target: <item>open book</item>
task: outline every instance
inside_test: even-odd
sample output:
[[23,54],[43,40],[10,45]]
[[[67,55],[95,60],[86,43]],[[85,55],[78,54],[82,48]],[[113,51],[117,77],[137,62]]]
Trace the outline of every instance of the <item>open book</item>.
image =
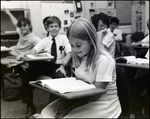
[[124,56],[116,58],[116,62],[118,63],[122,63],[133,64],[149,64],[149,59],[139,58],[134,57],[136,56]]
[[65,93],[70,92],[81,91],[90,89],[94,89],[96,88],[95,85],[86,83],[86,82],[79,80],[78,80],[74,77],[69,77],[67,78],[63,78],[51,79],[47,79],[36,81],[31,81],[29,82],[30,84],[35,83],[47,88],[51,90],[55,91],[59,93]]
[[38,59],[45,60],[49,59],[53,59],[54,57],[48,53],[38,53],[40,54],[32,55],[26,55],[27,58],[32,59],[36,59],[34,60]]

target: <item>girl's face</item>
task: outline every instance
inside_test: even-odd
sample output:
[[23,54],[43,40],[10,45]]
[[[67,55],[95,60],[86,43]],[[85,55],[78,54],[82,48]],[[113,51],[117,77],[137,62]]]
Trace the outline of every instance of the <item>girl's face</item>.
[[90,53],[91,46],[91,42],[86,40],[84,40],[77,38],[72,38],[71,37],[70,42],[72,48],[72,52],[73,50],[77,55],[77,56],[81,58],[87,55],[88,55],[89,51]]
[[31,32],[31,31],[30,27],[27,23],[23,22],[21,24],[20,30],[22,35],[24,36],[30,34]]
[[57,36],[60,30],[60,28],[58,24],[59,23],[51,23],[53,24],[49,24],[48,28],[47,28],[52,37],[53,37]]
[[101,21],[103,20],[99,20],[98,25],[97,29],[98,27],[98,31],[105,30],[103,29],[108,28],[106,24]]

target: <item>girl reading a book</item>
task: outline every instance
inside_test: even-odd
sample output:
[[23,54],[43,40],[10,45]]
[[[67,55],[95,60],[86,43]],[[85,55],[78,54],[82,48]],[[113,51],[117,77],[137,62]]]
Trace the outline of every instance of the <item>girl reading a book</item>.
[[[84,18],[77,18],[72,24],[67,32],[67,36],[70,42],[72,49],[72,60],[74,71],[75,77],[83,81],[94,84],[96,88],[105,89],[106,93],[89,97],[90,98],[81,98],[74,100],[66,101],[60,98],[54,101],[45,107],[42,111],[39,117],[42,118],[62,118],[60,117],[69,118],[78,118],[76,117],[83,118],[118,118],[121,112],[121,108],[119,100],[117,95],[116,78],[115,62],[111,55],[107,52],[108,51],[103,50],[103,46],[100,39],[98,40],[97,36],[97,32],[95,28],[92,23]],[[71,104],[71,101],[75,102]],[[65,108],[62,106],[66,106]]]

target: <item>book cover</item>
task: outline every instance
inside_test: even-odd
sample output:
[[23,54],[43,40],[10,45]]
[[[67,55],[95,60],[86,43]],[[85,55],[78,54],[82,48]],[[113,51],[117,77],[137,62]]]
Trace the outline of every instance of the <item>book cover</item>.
[[86,82],[79,80],[78,80],[74,77],[67,77],[69,78],[64,78],[52,79],[48,79],[36,81],[30,81],[30,83],[36,83],[51,90],[55,91],[59,93],[65,93],[70,92],[81,91],[90,89],[94,89],[96,88],[95,85],[86,83]]

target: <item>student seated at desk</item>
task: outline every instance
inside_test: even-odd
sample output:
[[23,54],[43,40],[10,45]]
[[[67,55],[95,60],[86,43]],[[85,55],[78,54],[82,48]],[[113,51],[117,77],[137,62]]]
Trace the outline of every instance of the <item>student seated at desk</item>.
[[[55,117],[62,118],[60,117],[69,118],[118,118],[121,112],[121,108],[117,93],[116,81],[116,77],[115,62],[111,55],[107,52],[108,51],[103,50],[103,46],[100,38],[98,41],[97,32],[92,23],[84,18],[77,18],[72,24],[69,28],[67,32],[67,36],[71,45],[72,49],[72,58],[73,68],[75,68],[75,72],[74,70],[75,77],[86,82],[94,84],[97,88],[101,88],[106,90],[106,93],[102,94],[103,95],[98,95],[87,98],[82,98],[77,101],[72,101],[75,103],[68,105],[68,103],[73,100],[67,101],[69,100],[61,101],[64,99],[58,98],[60,99],[54,101],[44,108],[41,113],[39,118],[57,118]],[[62,107],[66,105],[69,107]]]
[[[147,36],[141,40],[137,42],[133,42],[132,45],[133,46],[143,45],[141,46],[144,47],[148,47],[149,49],[149,34],[147,34]],[[140,49],[138,50],[137,51],[137,57],[141,57],[144,58],[146,53],[149,53],[149,50],[147,49]],[[147,22],[147,27],[149,31],[149,19]]]
[[18,58],[19,60],[21,56],[25,54],[30,52],[31,49],[40,41],[41,41],[41,39],[35,35],[32,29],[32,26],[30,20],[26,18],[22,18],[19,20],[18,20],[13,16],[9,10],[5,8],[5,12],[7,13],[10,18],[12,22],[16,27],[16,29],[19,35],[19,40],[16,46],[14,46],[10,47],[11,51],[8,53],[8,57],[5,57],[1,58],[1,64],[5,66],[11,68],[9,67],[15,66],[19,64],[20,64],[21,67],[26,68],[28,67],[27,63],[23,63],[23,61],[18,61]]
[[50,76],[52,78],[60,78],[68,76],[70,76],[65,66],[67,65],[71,58],[71,46],[66,36],[64,35],[60,35],[59,32],[61,28],[61,22],[59,18],[55,16],[52,16],[48,18],[47,23],[47,28],[49,32],[49,36],[43,39],[34,47],[30,53],[31,54],[36,54],[40,52],[40,51],[44,51],[50,53],[55,58],[50,61],[35,62],[31,62],[29,66],[30,66],[28,71],[22,78],[23,99],[22,101],[23,103],[27,103],[27,109],[30,108],[31,108],[33,114],[34,113],[36,112],[36,109],[33,103],[33,88],[29,85],[29,81],[33,81],[35,80],[42,75]]
[[123,37],[122,32],[118,27],[120,21],[119,20],[117,17],[111,17],[110,20],[110,28],[114,36],[114,38],[116,42],[116,49],[115,47],[116,51],[115,49],[116,53],[115,51],[115,57],[121,56],[123,53],[123,47],[121,43],[124,42],[123,39],[122,35]]
[[[103,13],[98,13],[100,14],[95,14],[92,18],[92,22],[95,27],[96,28],[99,39],[100,41],[102,38],[102,42],[106,51],[108,51],[114,58],[115,52],[115,41],[114,36],[109,27],[109,19],[107,15]],[[105,31],[101,32],[101,30],[104,30],[105,28]]]
[[[140,45],[149,47],[149,33],[145,38],[140,41],[136,42],[134,42],[133,41],[132,46],[135,46]],[[149,19],[147,22],[147,27],[149,30]]]
[[114,35],[114,39],[117,41],[122,41],[122,32],[118,27],[119,23],[119,19],[116,17],[112,17],[110,20],[110,28],[112,32]]
[[48,15],[47,18],[46,16],[43,20],[43,23],[44,27],[47,32],[47,38],[49,36],[49,32],[47,26],[47,21],[49,17]]
[[[136,75],[139,71],[139,73],[143,72],[143,74],[142,75],[137,77],[133,80],[131,82],[129,85],[129,90],[131,106],[131,113],[135,114],[135,117],[140,118],[138,117],[145,118],[149,118],[149,72],[144,72],[144,70],[140,69],[139,68],[136,72]],[[138,42],[139,43],[134,43],[131,45],[137,45],[142,44],[142,46],[145,45],[148,47],[149,47],[149,36],[150,35],[146,36],[143,40]],[[145,58],[149,59],[149,48],[148,50],[145,56],[144,56]],[[148,19],[147,26],[149,30],[149,21]],[[142,114],[142,110],[144,106],[144,114]]]

